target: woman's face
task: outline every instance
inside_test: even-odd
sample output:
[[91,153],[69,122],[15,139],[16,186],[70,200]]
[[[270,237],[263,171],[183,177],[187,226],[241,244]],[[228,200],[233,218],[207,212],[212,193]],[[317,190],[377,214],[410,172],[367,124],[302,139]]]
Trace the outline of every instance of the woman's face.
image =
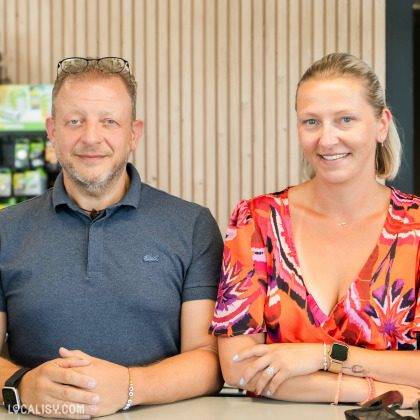
[[366,179],[367,176],[375,178],[375,152],[377,142],[382,142],[386,137],[391,116],[388,109],[384,110],[382,116],[378,119],[375,114],[373,107],[367,102],[365,89],[361,81],[353,78],[337,78],[335,79],[316,79],[303,82],[299,88],[296,101],[298,130],[299,137],[304,156],[315,171],[318,177],[334,183],[344,182],[351,179]]

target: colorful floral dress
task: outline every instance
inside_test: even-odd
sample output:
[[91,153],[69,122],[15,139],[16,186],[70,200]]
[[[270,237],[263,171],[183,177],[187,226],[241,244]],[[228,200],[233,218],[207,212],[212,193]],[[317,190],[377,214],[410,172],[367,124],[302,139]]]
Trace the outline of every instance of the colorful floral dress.
[[244,334],[266,333],[266,343],[291,342],[328,342],[339,341],[358,346],[375,349],[417,350],[417,334],[420,330],[419,262],[420,256],[420,199],[392,189],[389,209],[381,235],[372,253],[357,277],[329,314],[324,314],[306,288],[299,264],[293,234],[288,201],[288,189],[278,193],[260,196],[238,204],[233,213],[226,236],[220,284],[213,321],[209,330],[212,335],[226,337]]

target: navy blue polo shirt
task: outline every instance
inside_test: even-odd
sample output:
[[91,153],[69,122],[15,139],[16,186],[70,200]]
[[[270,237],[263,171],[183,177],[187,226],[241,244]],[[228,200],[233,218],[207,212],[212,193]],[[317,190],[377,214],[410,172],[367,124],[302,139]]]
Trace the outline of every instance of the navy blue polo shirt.
[[208,209],[175,197],[142,183],[135,167],[128,163],[127,170],[131,179],[129,190],[119,202],[109,207],[95,221],[74,204],[67,194],[60,174],[54,186],[43,195],[0,211],[0,311],[7,312],[8,348],[12,360],[19,365],[33,367],[57,357],[59,346],[81,350],[93,356],[124,365],[146,365],[180,353],[180,312],[182,303],[191,300],[216,298],[220,271],[223,243],[217,224]]

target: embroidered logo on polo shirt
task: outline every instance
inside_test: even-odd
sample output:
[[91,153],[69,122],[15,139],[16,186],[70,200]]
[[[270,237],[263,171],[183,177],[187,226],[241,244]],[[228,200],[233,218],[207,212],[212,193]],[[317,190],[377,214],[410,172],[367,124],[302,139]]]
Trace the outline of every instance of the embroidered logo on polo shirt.
[[155,255],[148,254],[144,255],[143,260],[145,262],[158,262],[159,260],[159,255]]

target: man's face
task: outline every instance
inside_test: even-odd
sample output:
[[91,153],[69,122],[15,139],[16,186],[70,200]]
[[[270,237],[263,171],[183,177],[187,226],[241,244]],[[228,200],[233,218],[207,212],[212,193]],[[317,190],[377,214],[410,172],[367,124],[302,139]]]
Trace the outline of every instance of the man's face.
[[49,137],[56,150],[57,157],[63,168],[64,180],[66,187],[69,182],[85,189],[89,194],[96,196],[107,192],[121,177],[124,172],[130,153],[135,150],[142,132],[142,121],[133,122],[131,116],[131,101],[123,81],[118,76],[104,79],[83,79],[69,78],[63,85],[56,99],[56,108],[55,119],[49,118],[46,122],[46,126]]

